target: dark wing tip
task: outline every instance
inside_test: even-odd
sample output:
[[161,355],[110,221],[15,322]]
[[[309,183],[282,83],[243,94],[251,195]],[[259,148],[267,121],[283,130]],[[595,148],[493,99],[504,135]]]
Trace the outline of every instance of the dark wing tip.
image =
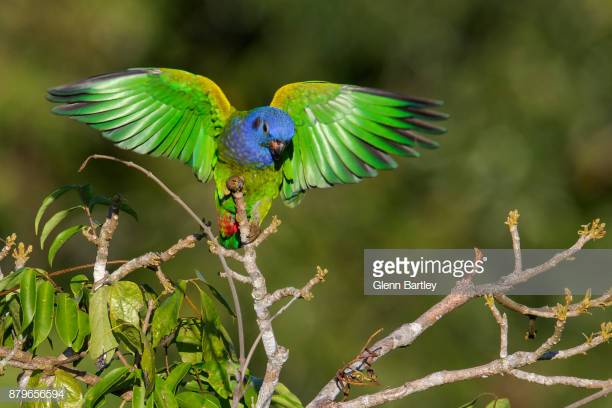
[[427,109],[411,107],[406,107],[402,109],[413,114],[416,116],[430,120],[446,120],[450,118],[450,115],[446,113]]
[[73,103],[67,103],[55,106],[52,109],[52,113],[60,115],[72,115],[75,110],[83,108],[91,105],[91,103],[85,102],[77,102]]
[[416,146],[422,147],[430,149],[434,149],[440,147],[438,142],[421,135],[413,131],[406,129],[392,128],[395,132],[406,137],[414,142]]
[[438,107],[443,106],[444,102],[440,100],[409,96],[402,95],[397,93],[379,89],[375,88],[355,86],[350,87],[357,91],[374,95],[386,97],[408,102],[419,107]]
[[73,83],[62,85],[48,89],[47,92],[51,101],[53,96],[59,97],[79,94],[101,82],[102,82],[114,79],[146,74],[159,74],[161,71],[155,68],[133,68],[122,71],[102,74],[90,77]]
[[442,134],[446,133],[447,129],[443,127],[437,126],[421,120],[413,118],[408,118],[403,121],[417,127],[421,131],[431,134]]

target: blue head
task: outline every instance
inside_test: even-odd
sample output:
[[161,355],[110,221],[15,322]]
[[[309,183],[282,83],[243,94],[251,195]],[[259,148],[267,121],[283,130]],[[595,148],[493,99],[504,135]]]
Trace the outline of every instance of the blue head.
[[290,116],[282,110],[277,108],[267,106],[252,109],[241,119],[225,141],[226,145],[229,149],[228,153],[236,160],[244,164],[252,164],[260,167],[273,165],[282,155],[283,151],[291,141],[295,132],[294,124]]

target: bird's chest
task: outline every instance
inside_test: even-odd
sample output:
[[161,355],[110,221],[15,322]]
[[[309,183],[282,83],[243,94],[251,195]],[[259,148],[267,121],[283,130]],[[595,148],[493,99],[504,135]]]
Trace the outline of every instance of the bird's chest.
[[278,195],[280,186],[282,179],[282,172],[274,169],[274,165],[262,168],[254,168],[234,163],[230,163],[219,161],[216,166],[214,171],[214,175],[218,198],[223,199],[229,195],[226,185],[228,179],[233,176],[241,176],[244,180],[244,185],[243,189],[245,200],[248,207],[253,206],[262,200],[272,200]]

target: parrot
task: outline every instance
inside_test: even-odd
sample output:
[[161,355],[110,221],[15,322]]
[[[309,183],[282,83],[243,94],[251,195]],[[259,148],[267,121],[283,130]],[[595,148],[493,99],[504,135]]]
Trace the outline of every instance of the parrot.
[[[202,182],[213,180],[220,243],[224,248],[237,249],[255,240],[274,200],[280,195],[284,204],[295,208],[308,190],[358,182],[377,175],[379,170],[389,170],[398,167],[393,156],[419,157],[418,147],[434,149],[439,144],[427,136],[445,133],[446,129],[430,122],[447,119],[448,115],[435,109],[443,105],[441,101],[403,95],[374,88],[320,81],[297,82],[284,85],[275,92],[270,105],[242,111],[233,107],[219,86],[209,78],[182,70],[165,68],[131,68],[123,71],[99,75],[48,90],[47,99],[57,104],[52,109],[53,113],[69,117],[92,127],[120,148],[143,154],[178,159],[191,167],[198,180]],[[251,234],[245,239],[240,236],[236,203],[227,183],[240,180]]]

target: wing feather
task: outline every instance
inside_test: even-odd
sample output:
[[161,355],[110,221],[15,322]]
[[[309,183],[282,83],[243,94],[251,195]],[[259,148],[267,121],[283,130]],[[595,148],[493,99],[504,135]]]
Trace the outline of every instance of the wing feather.
[[192,166],[197,176],[204,182],[209,179],[216,161],[216,140],[234,109],[218,86],[208,78],[179,70],[151,68],[136,68],[121,72],[101,75],[71,84],[48,90],[48,99],[59,104],[52,109],[54,113],[70,117],[101,131],[103,136],[115,143],[119,147],[141,153],[180,159]]
[[296,126],[296,131],[291,148],[283,164],[283,182],[281,186],[281,194],[287,205],[296,205],[309,188],[323,188],[345,183],[355,183],[364,178],[377,176],[379,170],[387,170],[397,167],[397,163],[392,156],[419,157],[416,147],[436,148],[437,143],[421,134],[443,134],[446,129],[428,122],[446,119],[448,115],[432,109],[441,106],[442,102],[423,98],[409,97],[375,89],[317,81],[286,84],[275,93],[271,106],[285,110],[292,118]]

